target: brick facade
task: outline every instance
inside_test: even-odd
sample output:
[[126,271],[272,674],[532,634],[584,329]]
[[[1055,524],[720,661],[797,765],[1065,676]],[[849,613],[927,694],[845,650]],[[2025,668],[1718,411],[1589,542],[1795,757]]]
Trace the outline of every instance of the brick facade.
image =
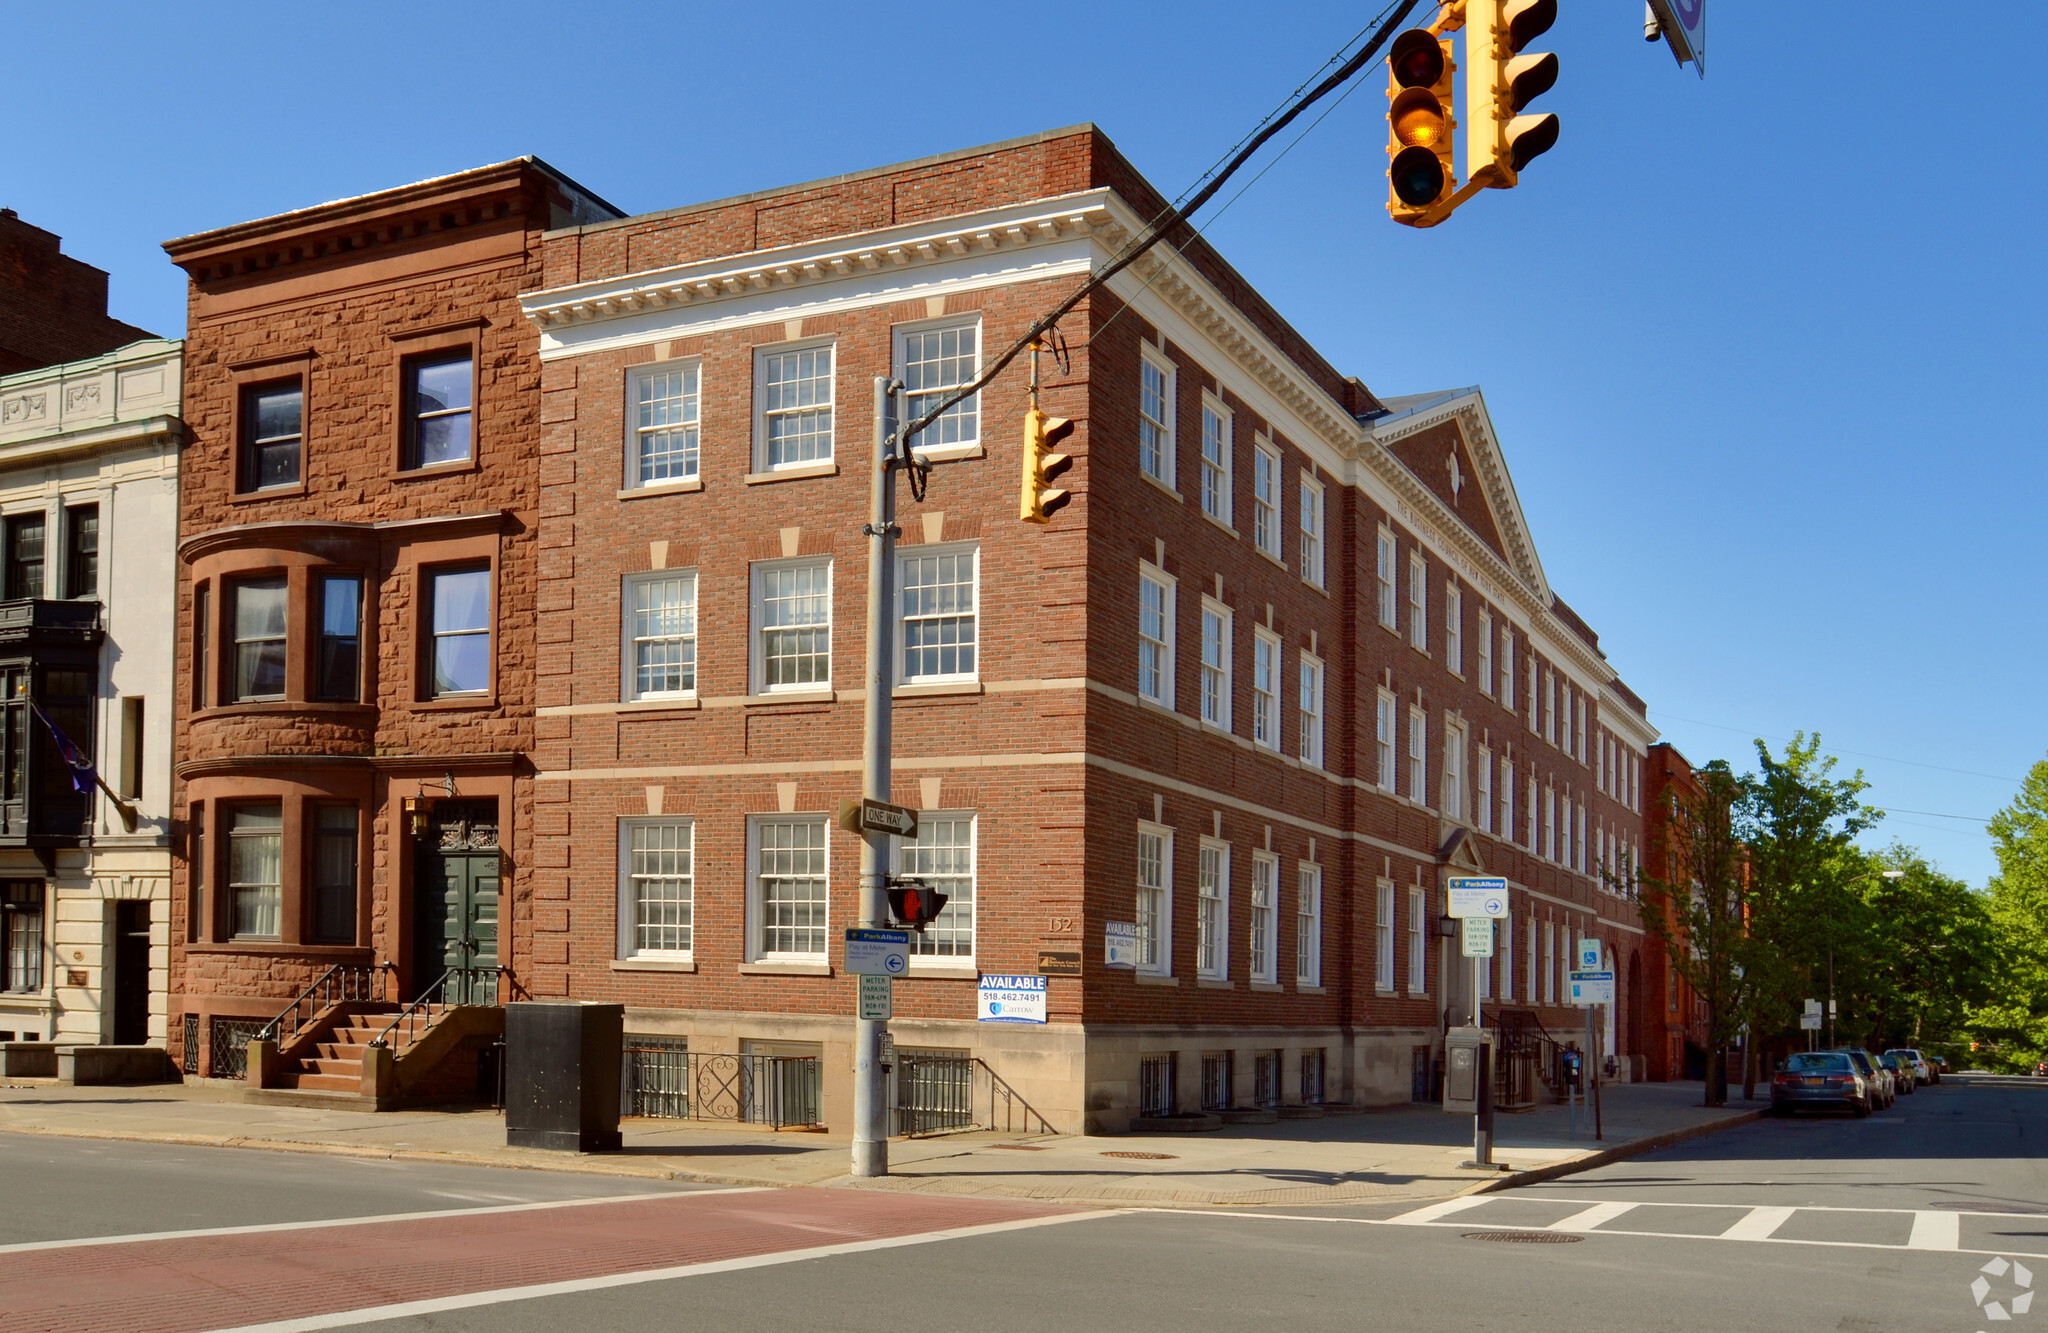
[[62,253],[60,237],[21,220],[13,209],[0,209],[0,376],[95,356],[154,335],[107,315],[108,273]]
[[[1643,970],[1635,1011],[1641,1034],[1639,1048],[1646,1061],[1649,1081],[1704,1078],[1708,1034],[1703,1001],[1671,964],[1668,945],[1659,934],[1646,933],[1643,945]],[[1686,758],[1667,742],[1650,748],[1646,769],[1645,865],[1649,873],[1664,880],[1674,879],[1678,872],[1671,840],[1672,800],[1697,800],[1703,793]],[[1663,904],[1668,929],[1675,929],[1677,924],[1667,901]]]

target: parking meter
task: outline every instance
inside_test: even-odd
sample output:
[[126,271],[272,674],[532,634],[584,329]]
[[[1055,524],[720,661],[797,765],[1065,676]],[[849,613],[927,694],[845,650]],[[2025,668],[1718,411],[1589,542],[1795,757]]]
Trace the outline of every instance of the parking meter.
[[1565,1080],[1569,1088],[1576,1090],[1583,1088],[1583,1054],[1575,1049],[1567,1048],[1562,1055]]

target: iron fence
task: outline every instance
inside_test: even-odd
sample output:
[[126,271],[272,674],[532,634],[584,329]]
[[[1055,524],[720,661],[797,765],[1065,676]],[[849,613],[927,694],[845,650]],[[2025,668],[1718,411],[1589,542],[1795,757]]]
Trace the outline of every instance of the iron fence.
[[895,1134],[918,1135],[975,1127],[974,1092],[976,1061],[972,1056],[948,1052],[899,1050],[895,1070]]
[[1171,1052],[1141,1057],[1140,1070],[1140,1114],[1147,1116],[1165,1116],[1175,1113],[1176,1055]]
[[1230,1108],[1232,1102],[1232,1057],[1230,1052],[1209,1052],[1202,1055],[1202,1109],[1206,1111]]
[[188,1013],[183,1016],[183,1037],[181,1057],[181,1069],[184,1074],[197,1076],[199,1069],[199,1015],[195,1013]]
[[629,1036],[624,1052],[624,1108],[627,1116],[685,1119],[689,1116],[689,1066],[686,1040],[675,1038]]
[[1276,1107],[1280,1104],[1281,1054],[1277,1051],[1259,1053],[1255,1056],[1253,1105],[1262,1108]]
[[1305,1105],[1320,1105],[1324,1099],[1324,1067],[1325,1053],[1321,1048],[1303,1051],[1300,1072],[1300,1100]]
[[633,1036],[628,1039],[622,1073],[627,1114],[665,1118],[711,1120],[761,1124],[779,1128],[804,1128],[818,1125],[821,1097],[821,1062],[818,1057],[688,1052],[682,1040]]
[[215,1015],[209,1019],[211,1054],[210,1076],[216,1078],[244,1079],[247,1073],[247,1044],[257,1037],[267,1024],[263,1020],[230,1018]]

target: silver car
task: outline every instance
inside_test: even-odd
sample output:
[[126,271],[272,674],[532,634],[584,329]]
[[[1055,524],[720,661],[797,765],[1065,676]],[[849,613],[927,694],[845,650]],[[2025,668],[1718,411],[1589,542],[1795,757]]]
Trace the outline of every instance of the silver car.
[[1833,1108],[1847,1109],[1859,1117],[1867,1116],[1875,1109],[1874,1089],[1845,1051],[1824,1051],[1794,1054],[1787,1059],[1783,1068],[1773,1076],[1771,1112],[1775,1115],[1790,1115],[1802,1108],[1826,1109]]
[[1912,1070],[1917,1086],[1923,1086],[1939,1083],[1939,1075],[1930,1062],[1925,1059],[1917,1049],[1909,1048],[1895,1048],[1884,1053],[1898,1058],[1901,1065]]

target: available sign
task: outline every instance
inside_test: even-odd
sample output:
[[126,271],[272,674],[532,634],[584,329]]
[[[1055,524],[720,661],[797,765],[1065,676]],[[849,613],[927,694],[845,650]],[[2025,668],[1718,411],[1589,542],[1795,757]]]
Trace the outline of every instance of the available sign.
[[1465,918],[1504,918],[1508,916],[1508,886],[1504,877],[1452,877],[1448,879],[1449,916]]
[[845,931],[845,951],[847,972],[860,975],[901,976],[907,972],[909,932],[898,930],[856,928]]
[[985,1022],[1047,1023],[1047,977],[1040,975],[980,975],[978,991],[978,1019]]
[[862,974],[858,976],[858,1018],[863,1021],[889,1022],[893,1015],[892,993],[893,981],[889,975]]
[[1111,921],[1105,924],[1105,965],[1112,968],[1136,969],[1139,961],[1139,947],[1136,923]]
[[1615,1003],[1615,977],[1612,971],[1588,971],[1570,972],[1570,1003],[1579,1006]]
[[1461,955],[1467,958],[1491,958],[1495,952],[1495,926],[1492,918],[1487,916],[1469,916],[1462,919]]

